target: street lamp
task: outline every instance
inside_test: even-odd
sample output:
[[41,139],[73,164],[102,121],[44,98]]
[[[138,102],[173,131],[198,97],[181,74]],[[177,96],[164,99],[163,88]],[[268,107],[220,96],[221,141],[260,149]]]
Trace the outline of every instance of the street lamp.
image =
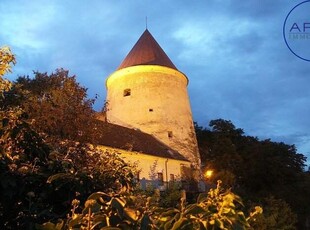
[[213,170],[211,169],[207,170],[206,170],[204,174],[205,179],[210,179],[211,178],[213,174]]

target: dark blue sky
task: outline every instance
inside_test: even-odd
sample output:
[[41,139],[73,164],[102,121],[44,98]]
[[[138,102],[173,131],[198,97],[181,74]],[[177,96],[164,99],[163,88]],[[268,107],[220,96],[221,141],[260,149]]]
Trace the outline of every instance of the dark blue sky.
[[[98,110],[102,107],[105,97],[105,80],[120,64],[145,29],[145,17],[148,16],[148,28],[152,34],[179,70],[186,74],[190,81],[188,89],[194,118],[200,125],[207,126],[210,120],[220,118],[231,120],[238,128],[242,128],[249,135],[256,136],[261,139],[270,138],[274,141],[282,141],[289,144],[295,144],[299,152],[310,157],[310,63],[298,58],[290,52],[284,41],[282,31],[284,20],[291,9],[302,1],[288,0],[251,0],[247,1],[219,0],[184,1],[170,0],[149,1],[143,0],[119,1],[94,0],[90,1],[74,0],[51,0],[47,1],[37,0],[0,0],[0,46],[9,45],[17,57],[17,64],[13,69],[14,73],[8,76],[12,81],[18,75],[32,75],[32,71],[51,72],[61,67],[70,71],[82,85],[88,88],[89,96],[100,95],[94,107]],[[309,49],[310,41],[301,44],[301,49]]]

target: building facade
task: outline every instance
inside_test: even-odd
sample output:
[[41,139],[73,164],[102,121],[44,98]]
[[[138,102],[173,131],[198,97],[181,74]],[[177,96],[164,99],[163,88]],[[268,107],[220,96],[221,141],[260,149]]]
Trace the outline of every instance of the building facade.
[[130,128],[137,129],[153,136],[174,150],[179,152],[185,158],[190,161],[194,168],[200,168],[200,160],[190,104],[187,90],[188,80],[185,74],[179,71],[153,37],[146,29],[137,42],[116,71],[109,76],[106,81],[107,95],[107,102],[106,117],[108,122]]
[[118,125],[101,121],[97,121],[96,128],[98,131],[95,140],[93,140],[93,144],[97,146],[104,154],[105,152],[118,154],[125,162],[136,165],[139,173],[135,177],[140,184],[142,189],[146,189],[147,187],[158,188],[162,190],[166,189],[172,184],[180,184],[179,182],[183,181],[183,185],[188,179],[188,173],[191,169],[191,162],[178,152],[172,149],[168,146],[151,135],[136,129],[133,129]]

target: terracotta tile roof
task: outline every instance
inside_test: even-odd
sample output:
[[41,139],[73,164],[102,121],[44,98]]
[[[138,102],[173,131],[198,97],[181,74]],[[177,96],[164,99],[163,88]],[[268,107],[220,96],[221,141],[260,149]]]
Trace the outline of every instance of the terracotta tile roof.
[[118,68],[119,69],[120,69],[132,66],[141,65],[157,65],[169,67],[177,70],[176,66],[174,65],[167,55],[154,38],[148,30],[146,29],[137,42],[131,50]]
[[132,129],[98,120],[96,126],[98,134],[95,140],[93,140],[94,144],[100,145],[126,150],[139,152],[150,155],[166,158],[187,161],[189,161],[178,152],[172,149],[151,135],[140,131],[135,129]]

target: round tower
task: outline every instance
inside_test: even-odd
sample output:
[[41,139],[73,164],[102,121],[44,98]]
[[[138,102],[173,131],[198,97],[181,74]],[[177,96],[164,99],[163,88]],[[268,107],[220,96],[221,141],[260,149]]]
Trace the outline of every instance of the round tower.
[[106,114],[108,122],[131,128],[135,128],[152,135],[173,149],[177,151],[189,160],[196,166],[200,166],[200,160],[193,122],[189,99],[187,91],[188,79],[185,75],[178,70],[147,29],[142,35],[119,67],[117,71],[110,75],[106,81],[107,93],[107,107]]

